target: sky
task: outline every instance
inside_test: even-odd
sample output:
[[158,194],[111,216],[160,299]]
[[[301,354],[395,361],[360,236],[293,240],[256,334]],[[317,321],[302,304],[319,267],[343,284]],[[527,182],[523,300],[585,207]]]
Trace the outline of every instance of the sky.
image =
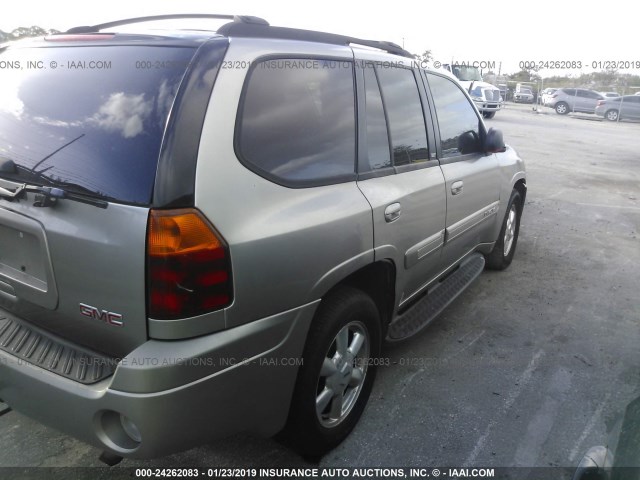
[[[271,25],[318,30],[376,40],[394,41],[416,55],[431,49],[434,60],[444,63],[455,61],[490,66],[495,65],[494,72],[514,73],[521,69],[521,62],[572,62],[572,67],[561,72],[575,75],[601,69],[602,62],[631,62],[635,70],[620,69],[621,73],[640,73],[640,51],[638,37],[640,3],[609,0],[596,8],[585,2],[574,3],[545,0],[535,1],[490,1],[442,0],[427,2],[396,0],[388,2],[368,2],[325,0],[314,2],[239,0],[221,2],[200,0],[140,0],[95,2],[70,0],[38,1],[24,0],[5,5],[0,20],[0,30],[10,31],[18,27],[37,25],[41,27],[62,30],[78,25],[90,25],[123,18],[168,13],[213,13],[255,15],[267,19]],[[543,76],[551,76],[555,70],[548,68],[541,71]]]

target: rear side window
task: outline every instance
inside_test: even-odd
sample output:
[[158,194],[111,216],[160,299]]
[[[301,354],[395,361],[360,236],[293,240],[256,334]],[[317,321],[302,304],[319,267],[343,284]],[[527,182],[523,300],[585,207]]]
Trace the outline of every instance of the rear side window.
[[428,151],[424,117],[417,84],[412,70],[394,67],[376,69],[380,83],[383,99],[387,114],[392,144],[394,165],[398,166],[421,162],[428,160]]
[[340,182],[355,178],[355,100],[352,62],[300,58],[290,59],[265,60],[254,64],[246,82],[237,125],[236,150],[241,161],[260,175],[287,186],[308,186]]
[[374,170],[391,166],[391,161],[389,145],[388,133],[382,99],[379,88],[374,69],[371,65],[364,70],[365,82],[367,149],[369,168]]
[[150,204],[165,125],[178,88],[195,50],[189,47],[117,46],[10,49],[0,55],[2,63],[14,66],[0,71],[0,157],[11,160],[18,166],[15,173],[1,172],[2,177],[32,184],[48,184],[55,182],[68,190],[130,204]]
[[453,157],[482,151],[481,150],[479,118],[469,101],[460,88],[452,81],[444,77],[428,73],[428,80],[433,96],[440,131],[442,154],[442,158]]

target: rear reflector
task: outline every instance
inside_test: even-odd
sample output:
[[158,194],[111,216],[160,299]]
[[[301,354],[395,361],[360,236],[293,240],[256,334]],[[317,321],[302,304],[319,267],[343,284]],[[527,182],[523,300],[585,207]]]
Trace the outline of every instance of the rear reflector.
[[177,210],[150,210],[147,238],[148,265],[147,269],[148,315],[154,319],[175,319],[196,316],[228,306],[232,300],[231,266],[226,243],[199,211],[192,209],[181,209]]

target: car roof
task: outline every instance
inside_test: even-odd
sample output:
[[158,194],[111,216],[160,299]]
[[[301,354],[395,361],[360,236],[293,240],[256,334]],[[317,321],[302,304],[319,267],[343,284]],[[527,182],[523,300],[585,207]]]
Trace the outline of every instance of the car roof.
[[[171,14],[123,19],[96,25],[74,27],[63,33],[55,34],[33,42],[47,45],[56,42],[94,43],[98,40],[110,40],[110,43],[145,42],[156,44],[185,44],[198,45],[209,39],[238,37],[305,41],[335,45],[360,46],[375,48],[391,54],[414,59],[414,55],[393,42],[364,39],[342,35],[315,31],[272,26],[264,19],[252,16],[212,14]],[[130,26],[124,30],[131,31],[131,25],[135,25],[164,20],[180,20],[182,19],[229,20],[217,29],[207,30],[188,29],[184,30],[173,28],[160,30],[141,27],[134,29],[134,33],[119,32],[117,27]]]

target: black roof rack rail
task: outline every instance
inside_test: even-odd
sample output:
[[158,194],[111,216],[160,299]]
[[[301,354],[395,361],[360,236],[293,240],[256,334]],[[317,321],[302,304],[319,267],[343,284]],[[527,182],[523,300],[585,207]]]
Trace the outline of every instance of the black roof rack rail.
[[370,47],[382,50],[397,55],[413,59],[415,56],[398,45],[392,42],[368,40],[335,34],[323,32],[282,27],[274,27],[262,24],[252,23],[241,23],[235,22],[225,24],[218,29],[217,33],[225,36],[267,38],[306,41],[339,45],[358,45]]
[[265,38],[296,40],[339,45],[360,45],[379,49],[389,53],[409,58],[416,58],[412,54],[393,42],[369,40],[323,32],[282,27],[273,27],[265,20],[259,17],[251,16],[212,14],[169,14],[130,18],[91,26],[78,26],[67,30],[66,34],[94,33],[105,29],[125,25],[162,20],[185,19],[212,19],[231,20],[218,28],[216,33],[227,36]]
[[163,15],[149,16],[129,18],[91,26],[79,26],[71,28],[64,33],[70,34],[89,33],[100,32],[98,31],[105,29],[125,25],[162,20],[183,19],[213,19],[230,20],[234,23],[252,25],[269,26],[268,22],[260,17],[239,15],[207,14],[167,14]]

